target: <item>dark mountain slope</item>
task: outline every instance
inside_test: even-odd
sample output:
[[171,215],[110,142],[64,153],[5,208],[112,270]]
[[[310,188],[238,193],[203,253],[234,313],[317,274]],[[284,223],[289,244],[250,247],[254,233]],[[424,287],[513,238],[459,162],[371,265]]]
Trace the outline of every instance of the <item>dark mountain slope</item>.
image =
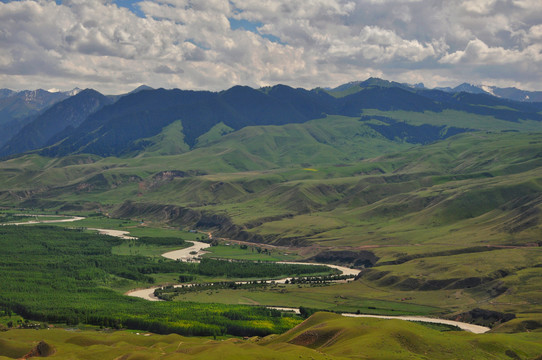
[[0,124],[0,148],[9,141],[14,136],[26,125],[33,121],[40,114],[35,114],[29,116],[25,118],[19,119],[20,118],[13,119],[3,124]]
[[385,111],[400,110],[420,112],[427,111],[431,111],[438,112],[442,110],[442,106],[431,99],[419,95],[411,91],[395,87],[371,87],[350,95],[338,100],[342,103],[339,112],[341,115],[352,116],[359,116],[364,109],[376,109]]
[[54,105],[25,126],[4,146],[0,150],[0,155],[4,156],[36,149],[47,145],[50,141],[56,135],[69,127],[76,128],[91,114],[110,103],[109,99],[101,94],[91,89],[88,89],[80,92],[76,95]]
[[328,114],[332,114],[336,113],[337,103],[334,97],[322,91],[310,91],[299,88],[295,89],[284,85],[277,85],[269,88],[267,93],[271,96],[281,101],[294,107],[305,116],[312,119],[323,117],[323,113]]
[[9,89],[0,89],[0,99],[2,99],[10,96],[14,94],[15,94],[15,92]]
[[260,125],[282,125],[290,123],[300,123],[323,116],[324,113],[329,113],[333,108],[334,99],[330,96],[324,93],[311,92],[303,89],[296,89],[283,85],[278,85],[268,89],[256,90],[249,87],[236,86],[219,94],[220,99],[226,103],[240,117],[225,121],[225,124],[235,129],[239,129],[245,126]]
[[[181,119],[186,143],[193,147],[197,138],[207,132],[215,125],[221,122],[236,130],[252,125],[281,125],[291,123],[300,123],[322,115],[329,107],[319,105],[330,102],[331,96],[309,92],[305,90],[295,90],[287,87],[275,89],[267,93],[247,87],[238,86],[220,93],[200,91],[165,90],[144,91],[126,96],[115,103],[88,117],[80,127],[65,134],[66,138],[59,144],[42,151],[43,155],[60,156],[72,153],[86,152],[105,156],[122,154],[127,149],[133,150],[132,143],[139,139],[156,135],[166,126]],[[298,103],[295,96],[288,96],[288,92],[303,100]]]
[[300,113],[293,107],[283,103],[276,99],[260,91],[244,86],[236,86],[219,94],[219,98],[222,104],[228,107],[235,116],[230,119],[226,119],[225,124],[235,129],[239,129],[243,127],[253,125],[276,124],[283,124],[291,122],[299,122],[306,121],[307,117]]
[[47,155],[60,156],[72,153],[85,152],[108,156],[113,154],[118,155],[134,140],[155,135],[164,127],[176,120],[190,117],[194,126],[185,126],[185,132],[191,132],[194,127],[208,130],[215,123],[213,117],[221,115],[224,109],[212,109],[211,104],[216,103],[216,94],[209,92],[202,92],[158,89],[154,91],[144,91],[128,95],[122,98],[115,103],[88,117],[86,121],[78,128],[73,130],[60,144],[44,150],[42,153]]
[[428,122],[429,127],[406,127],[397,123],[406,121],[401,118],[404,114],[429,112],[441,113],[445,110],[452,110],[465,114],[465,118],[475,115],[488,116],[483,120],[499,119],[518,124],[525,120],[542,121],[541,104],[516,102],[497,98],[489,95],[464,93],[454,94],[441,91],[410,88],[404,85],[377,79],[371,79],[352,86],[360,89],[338,98],[320,89],[309,91],[281,85],[261,89],[239,86],[220,92],[173,90],[145,90],[123,96],[115,103],[105,107],[90,116],[77,127],[69,127],[48,140],[45,145],[50,146],[39,153],[48,156],[62,156],[70,154],[90,153],[102,156],[133,155],[146,149],[150,142],[145,140],[161,134],[172,123],[179,122],[179,138],[175,140],[178,146],[194,147],[199,137],[207,133],[216,125],[221,123],[232,132],[248,126],[279,125],[301,123],[331,115],[355,117],[365,116],[366,110],[397,111],[396,123],[384,125],[375,123],[369,126],[384,136],[395,141],[405,141],[417,143],[428,143],[462,131],[481,129],[475,124],[448,132],[451,127],[458,126],[453,122],[441,122],[438,126]]

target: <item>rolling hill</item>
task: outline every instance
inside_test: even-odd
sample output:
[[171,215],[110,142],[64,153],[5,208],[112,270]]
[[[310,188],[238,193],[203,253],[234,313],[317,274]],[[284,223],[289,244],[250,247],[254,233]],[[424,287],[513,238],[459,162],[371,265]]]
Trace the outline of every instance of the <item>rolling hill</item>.
[[298,359],[302,358],[319,359],[350,359],[354,358],[393,359],[431,358],[448,359],[474,358],[479,359],[537,359],[542,349],[540,342],[540,333],[522,334],[491,334],[477,335],[452,331],[444,332],[418,324],[399,321],[385,321],[377,319],[364,319],[346,318],[330,313],[318,313],[284,335],[263,338],[210,340],[204,338],[184,337],[174,334],[165,336],[146,333],[83,331],[76,332],[59,329],[33,331],[15,330],[0,334],[0,348],[6,359],[20,358],[34,350],[41,349],[45,356],[47,349],[57,359],[88,358],[90,352],[103,357],[119,357],[143,359],[167,359],[181,356],[187,359],[206,359],[219,357],[226,359]]

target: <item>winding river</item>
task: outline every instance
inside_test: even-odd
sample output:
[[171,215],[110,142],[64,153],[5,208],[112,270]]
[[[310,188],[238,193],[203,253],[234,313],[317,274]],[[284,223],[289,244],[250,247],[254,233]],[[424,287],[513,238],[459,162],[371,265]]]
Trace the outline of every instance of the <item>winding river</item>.
[[[489,332],[490,328],[472,324],[450,320],[417,316],[395,316],[373,315],[342,313],[341,315],[347,317],[361,317],[385,319],[390,319],[443,324],[455,326],[463,330],[478,334]],[[202,254],[207,253],[203,250],[211,246],[209,244],[192,240],[193,245],[190,247],[165,253],[161,255],[168,259],[184,261],[197,261]],[[154,295],[154,290],[159,287],[152,287],[154,288],[138,289],[127,292],[125,295],[136,297],[151,301],[162,301]],[[27,222],[13,223],[7,223],[1,225],[22,225],[44,223],[55,223],[72,222],[84,219],[84,217],[73,216],[62,219],[46,220],[32,220]],[[356,275],[360,272],[358,270],[336,265],[311,263],[293,262],[278,262],[283,264],[322,265],[337,269],[345,275]],[[118,237],[124,239],[136,239],[136,237],[130,236],[129,232],[116,230],[91,228],[87,230],[99,231],[99,233]],[[268,306],[268,308],[299,313],[299,308],[294,308],[278,307]],[[276,280],[268,280],[269,282],[284,283],[292,278],[285,278]],[[180,284],[175,287],[190,285],[191,284]],[[247,282],[236,282],[241,285]],[[342,280],[345,281],[351,281],[352,279]],[[41,215],[36,215],[37,218]]]
[[[456,326],[463,330],[478,334],[488,332],[490,328],[472,324],[450,320],[418,316],[395,316],[373,315],[342,313],[341,315],[347,317],[360,317],[401,320],[419,322],[435,323]],[[204,249],[211,245],[193,240],[194,245],[190,247],[183,249],[162,254],[164,257],[175,260],[188,261],[197,261],[200,255],[205,253]],[[127,292],[125,295],[137,297],[151,301],[163,301],[154,295],[154,290],[160,287],[155,287],[144,289],[138,289]],[[357,275],[359,270],[352,269],[345,267],[336,265],[295,262],[278,262],[282,264],[322,265],[340,270],[344,275]],[[278,307],[268,306],[268,308],[299,313],[299,308],[294,308]],[[292,278],[285,278],[276,280],[268,280],[269,282],[273,281],[276,283],[284,283]],[[188,286],[192,284],[178,284],[173,287]],[[242,285],[246,282],[235,282]],[[353,279],[346,279],[350,281]]]
[[[203,250],[211,246],[209,244],[196,241],[190,241],[194,244],[190,247],[162,254],[163,257],[174,260],[197,262],[200,256],[207,253]],[[151,301],[163,301],[154,295],[154,291],[161,287],[151,287],[153,288],[142,289],[138,289],[127,292],[125,295],[143,298],[143,299]],[[309,266],[314,265],[327,266],[341,271],[343,275],[357,275],[360,271],[353,269],[336,265],[323,264],[317,263],[289,262],[276,262],[280,264],[292,264],[305,265]],[[279,279],[259,280],[268,283],[283,284],[292,280],[291,276]],[[190,286],[194,284],[177,284],[173,287]],[[351,281],[354,279],[347,279],[343,280],[333,281],[335,282],[344,282]],[[250,281],[237,281],[236,284],[246,284]]]

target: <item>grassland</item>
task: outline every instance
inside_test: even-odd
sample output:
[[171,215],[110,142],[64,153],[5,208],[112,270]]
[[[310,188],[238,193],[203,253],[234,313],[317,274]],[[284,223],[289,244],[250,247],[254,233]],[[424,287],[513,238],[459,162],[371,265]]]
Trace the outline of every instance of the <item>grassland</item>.
[[399,111],[383,111],[372,109],[368,109],[362,113],[367,116],[383,116],[400,121],[404,121],[410,124],[416,125],[429,124],[440,126],[447,126],[452,125],[458,127],[474,129],[493,132],[496,131],[508,131],[513,130],[527,132],[531,131],[536,132],[540,131],[540,124],[536,121],[523,121],[513,122],[497,119],[491,116],[472,114],[466,115],[464,112],[455,110],[445,110],[439,113],[427,111],[421,113],[417,112]]
[[358,282],[346,285],[280,285],[270,286],[264,289],[260,288],[252,290],[220,290],[193,292],[180,295],[174,300],[181,301],[190,301],[206,303],[214,303],[218,298],[221,303],[228,304],[263,305],[296,308],[300,306],[316,309],[323,309],[331,311],[352,313],[359,312],[366,314],[391,315],[440,315],[447,310],[434,306],[427,306],[405,301],[384,291],[380,291],[380,296],[375,296],[376,291]]
[[542,353],[541,333],[503,334],[488,334],[478,335],[462,332],[449,331],[443,332],[419,324],[396,320],[362,319],[346,318],[328,313],[317,313],[302,324],[282,335],[243,340],[234,338],[218,340],[172,335],[167,336],[136,332],[69,331],[62,329],[40,330],[12,330],[0,333],[0,359],[20,358],[36,347],[39,341],[45,342],[54,353],[52,359],[71,359],[75,358],[96,359],[123,357],[129,359],[168,359],[178,357],[189,359],[208,359],[212,358],[235,359],[298,359],[302,358],[317,359],[348,359],[359,358],[382,359],[507,359],[534,359]]
[[291,261],[300,260],[299,256],[283,249],[263,248],[256,244],[252,245],[241,245],[225,241],[220,244],[206,249],[208,253],[203,255],[203,257],[212,258],[223,258],[239,260],[258,261]]

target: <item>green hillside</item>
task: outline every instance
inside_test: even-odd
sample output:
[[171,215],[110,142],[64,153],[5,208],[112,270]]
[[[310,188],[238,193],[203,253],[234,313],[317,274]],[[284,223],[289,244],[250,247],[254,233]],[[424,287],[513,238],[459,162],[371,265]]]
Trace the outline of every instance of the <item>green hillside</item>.
[[396,320],[390,320],[345,318],[331,313],[318,313],[284,335],[261,338],[212,340],[204,338],[184,337],[177,335],[157,335],[148,333],[130,332],[69,331],[62,329],[40,330],[12,330],[0,333],[0,359],[16,359],[38,349],[47,354],[53,359],[71,359],[75,358],[96,359],[101,358],[150,359],[168,359],[181,357],[188,359],[207,359],[219,357],[225,359],[353,359],[361,358],[386,359],[538,359],[542,349],[540,333],[474,335],[469,333],[452,331],[440,331],[424,325]]

